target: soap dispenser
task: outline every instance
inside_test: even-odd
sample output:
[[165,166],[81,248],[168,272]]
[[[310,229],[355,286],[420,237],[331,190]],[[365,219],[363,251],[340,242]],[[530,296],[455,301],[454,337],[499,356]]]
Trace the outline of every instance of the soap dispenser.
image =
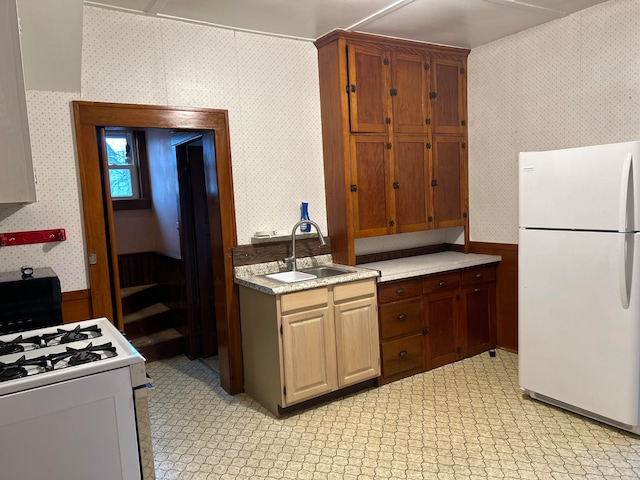
[[[302,202],[301,207],[301,220],[310,220],[308,212],[308,202]],[[305,233],[307,233],[311,231],[311,225],[308,223],[300,225],[300,232]]]

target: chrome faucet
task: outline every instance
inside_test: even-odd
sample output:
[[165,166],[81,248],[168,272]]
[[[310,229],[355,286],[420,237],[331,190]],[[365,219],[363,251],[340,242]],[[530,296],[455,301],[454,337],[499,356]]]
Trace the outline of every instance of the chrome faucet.
[[284,263],[290,263],[292,266],[291,270],[295,272],[297,268],[296,263],[296,257],[295,236],[297,228],[301,225],[305,224],[309,224],[315,227],[320,244],[320,246],[327,245],[319,226],[313,221],[309,220],[301,220],[295,224],[292,230],[291,238],[292,246],[292,256],[284,259]]

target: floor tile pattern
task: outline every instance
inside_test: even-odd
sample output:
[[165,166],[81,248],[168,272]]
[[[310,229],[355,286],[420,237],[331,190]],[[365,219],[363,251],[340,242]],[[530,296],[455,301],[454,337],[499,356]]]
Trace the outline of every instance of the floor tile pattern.
[[219,379],[206,364],[181,357],[152,363],[146,366],[156,388],[150,395],[151,422],[157,479],[221,479],[334,479],[339,480],[401,479],[640,479],[640,438],[596,422],[529,399],[519,391],[517,379],[517,355],[499,350],[495,359],[485,353],[444,367],[277,419],[245,394],[230,397],[220,386]]

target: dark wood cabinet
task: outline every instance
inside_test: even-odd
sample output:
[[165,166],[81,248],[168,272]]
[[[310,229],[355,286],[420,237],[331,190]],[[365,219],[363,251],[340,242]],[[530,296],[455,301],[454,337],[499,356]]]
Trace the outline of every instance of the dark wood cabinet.
[[495,282],[496,265],[485,265],[456,271],[385,283],[378,286],[380,344],[382,363],[380,384],[388,383],[411,375],[442,366],[491,349],[496,347]]
[[467,224],[466,88],[466,64],[467,50],[336,30],[317,41],[319,68],[328,229],[332,239],[332,252],[335,262],[355,264],[354,239],[359,238],[463,225]]

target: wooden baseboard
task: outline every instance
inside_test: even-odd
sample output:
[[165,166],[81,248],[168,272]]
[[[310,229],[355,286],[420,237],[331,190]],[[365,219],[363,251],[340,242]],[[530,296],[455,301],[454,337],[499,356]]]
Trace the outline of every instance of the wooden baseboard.
[[470,242],[470,253],[499,255],[503,258],[498,266],[496,274],[497,347],[516,353],[518,348],[518,245],[480,242]]
[[62,305],[63,323],[69,323],[84,320],[92,318],[92,312],[90,290],[87,289],[62,293]]

